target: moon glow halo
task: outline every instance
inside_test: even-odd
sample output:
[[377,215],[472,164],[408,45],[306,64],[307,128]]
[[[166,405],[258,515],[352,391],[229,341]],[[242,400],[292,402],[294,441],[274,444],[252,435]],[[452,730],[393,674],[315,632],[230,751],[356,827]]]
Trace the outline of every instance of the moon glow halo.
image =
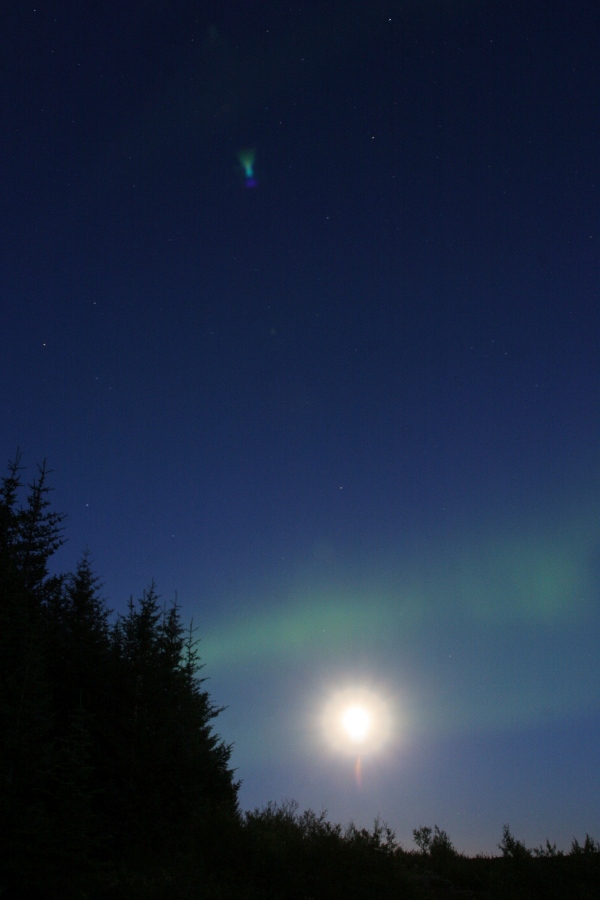
[[361,706],[352,706],[347,708],[343,715],[342,720],[343,725],[352,741],[358,744],[362,743],[368,735],[371,722],[370,716],[367,710]]
[[379,750],[384,746],[390,736],[391,725],[388,707],[381,697],[372,691],[364,688],[349,688],[335,693],[326,704],[322,716],[322,725],[328,742],[335,750],[351,755],[359,754],[363,756]]

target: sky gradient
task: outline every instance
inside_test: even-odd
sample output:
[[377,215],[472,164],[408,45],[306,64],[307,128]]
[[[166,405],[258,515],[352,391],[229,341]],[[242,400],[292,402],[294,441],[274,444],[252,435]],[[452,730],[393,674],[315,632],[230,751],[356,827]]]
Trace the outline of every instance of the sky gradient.
[[[110,607],[119,612],[152,581],[196,623],[211,697],[228,708],[217,721],[221,735],[232,742],[244,809],[291,797],[334,820],[369,825],[379,814],[409,848],[414,827],[437,823],[464,852],[495,852],[504,822],[528,845],[600,836],[600,394],[599,337],[600,81],[596,44],[600,15],[594,2],[538,4],[437,0],[307,3],[188,3],[151,1],[90,6],[52,2],[3,10],[3,133],[0,148],[3,237],[0,248],[0,450],[7,463],[21,447],[30,477],[44,458],[53,471],[54,507],[66,512],[66,543],[55,563],[66,571],[89,549]],[[329,747],[321,717],[333,693],[366,688],[385,700],[391,721],[388,741],[362,761],[362,785],[354,779],[354,759]],[[255,150],[252,187],[239,153]]]

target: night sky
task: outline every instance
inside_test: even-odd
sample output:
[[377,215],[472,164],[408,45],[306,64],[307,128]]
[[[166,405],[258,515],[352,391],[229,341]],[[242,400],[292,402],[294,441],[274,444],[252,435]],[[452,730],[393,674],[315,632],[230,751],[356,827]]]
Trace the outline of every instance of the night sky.
[[[66,544],[54,560],[58,570],[71,570],[88,547],[110,608],[118,612],[154,580],[164,601],[179,600],[185,621],[194,618],[212,700],[228,707],[215,724],[233,751],[243,809],[291,797],[336,821],[370,826],[379,814],[408,849],[414,827],[438,823],[462,852],[496,852],[504,823],[529,846],[600,835],[600,289],[600,67],[597,59],[600,12],[594,1],[531,3],[484,0],[330,0],[234,2],[35,0],[3,5],[1,16],[0,452],[5,465],[21,447],[29,479],[44,458],[52,470],[53,508],[66,512]],[[367,692],[383,704],[388,732],[362,754],[360,784],[355,773],[356,751],[329,741],[327,715],[333,697]],[[253,187],[237,154],[254,149]]]

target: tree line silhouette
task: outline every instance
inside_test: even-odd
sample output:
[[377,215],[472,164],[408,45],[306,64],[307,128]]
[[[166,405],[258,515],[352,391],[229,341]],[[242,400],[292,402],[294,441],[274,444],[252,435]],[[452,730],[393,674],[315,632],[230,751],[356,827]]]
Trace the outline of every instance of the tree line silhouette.
[[309,810],[301,814],[291,801],[242,814],[238,802],[239,783],[230,764],[232,750],[213,729],[218,713],[205,687],[194,628],[183,624],[178,604],[162,605],[153,584],[116,619],[106,605],[87,553],[71,574],[50,575],[48,562],[63,542],[63,516],[51,509],[45,465],[27,487],[22,482],[21,458],[18,454],[0,485],[0,898],[205,898],[209,900],[276,898],[394,898],[405,897],[600,898],[600,846],[589,836],[565,855],[551,845],[530,851],[504,827],[500,857],[468,858],[457,852],[445,832],[423,826],[412,833],[418,850],[404,851],[389,828],[376,820],[372,830],[336,825]]

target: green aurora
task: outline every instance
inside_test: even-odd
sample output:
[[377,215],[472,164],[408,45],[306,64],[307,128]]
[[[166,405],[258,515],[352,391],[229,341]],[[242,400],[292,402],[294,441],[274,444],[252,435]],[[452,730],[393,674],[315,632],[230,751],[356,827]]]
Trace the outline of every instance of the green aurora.
[[239,676],[244,669],[271,672],[274,678],[281,666],[303,667],[334,677],[334,673],[351,671],[352,659],[361,658],[361,673],[365,671],[365,659],[372,661],[373,671],[401,687],[406,699],[408,728],[414,731],[454,732],[469,729],[493,729],[560,719],[589,711],[600,699],[597,658],[592,642],[593,597],[598,588],[595,556],[600,537],[600,527],[593,513],[567,515],[564,508],[553,529],[514,528],[431,552],[428,564],[412,572],[409,561],[394,562],[387,553],[377,564],[369,563],[370,576],[352,578],[352,586],[339,568],[324,575],[322,566],[308,567],[282,601],[276,600],[204,635],[201,654],[211,673],[220,677]]

